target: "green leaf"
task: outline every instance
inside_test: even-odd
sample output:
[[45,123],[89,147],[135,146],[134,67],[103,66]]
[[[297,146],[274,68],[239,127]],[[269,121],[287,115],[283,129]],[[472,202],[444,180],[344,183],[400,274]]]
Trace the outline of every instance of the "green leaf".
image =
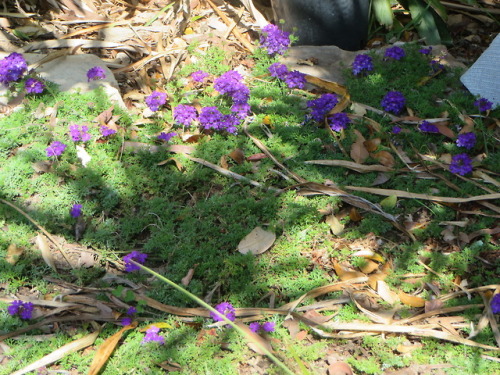
[[428,2],[433,9],[439,16],[439,17],[445,21],[447,20],[448,16],[446,9],[441,2],[441,0],[428,0]]
[[413,0],[409,2],[409,9],[413,20],[420,36],[426,39],[426,43],[429,45],[434,44],[441,44],[441,38],[434,18],[432,14],[430,6],[426,4],[421,0]]
[[390,0],[372,0],[372,8],[374,12],[376,18],[379,23],[388,27],[392,27],[393,23],[394,16],[391,8],[391,4]]
[[385,209],[391,209],[395,207],[397,202],[397,196],[395,195],[391,195],[381,201],[380,202],[381,207]]

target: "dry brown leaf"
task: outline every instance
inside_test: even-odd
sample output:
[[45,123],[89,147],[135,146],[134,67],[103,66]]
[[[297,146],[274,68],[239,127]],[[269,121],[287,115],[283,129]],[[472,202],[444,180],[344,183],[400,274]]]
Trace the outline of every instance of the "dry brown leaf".
[[12,265],[15,265],[23,253],[24,252],[24,248],[23,247],[19,247],[15,244],[10,244],[7,249],[7,254],[5,258],[6,262]]
[[116,333],[107,339],[100,345],[95,354],[92,362],[88,371],[88,375],[97,375],[106,363],[119,342],[123,335],[126,331],[137,327],[137,322],[134,322],[130,325],[126,326],[121,329]]
[[268,157],[266,154],[262,153],[256,153],[258,154],[254,154],[247,157],[247,161],[258,161],[264,159]]
[[398,295],[394,292],[390,290],[390,288],[386,282],[382,280],[378,280],[377,283],[377,292],[382,299],[386,302],[392,305],[393,304],[399,301]]
[[51,251],[45,236],[39,233],[36,238],[36,243],[39,249],[46,264],[50,267],[55,271],[57,272],[57,271]]
[[438,299],[433,299],[429,301],[425,301],[425,313],[427,313],[431,311],[442,309],[444,305],[443,301]]
[[423,347],[423,344],[421,343],[416,343],[412,344],[408,342],[404,342],[406,343],[399,344],[396,348],[397,351],[402,354],[410,353],[415,350]]
[[327,316],[319,314],[317,311],[313,310],[309,310],[302,316],[305,318],[312,321],[313,322],[321,325],[322,324],[328,321],[333,317],[331,316]]
[[186,275],[186,276],[181,279],[181,284],[186,287],[188,286],[191,280],[194,275],[195,269],[196,267],[189,269],[187,274]]
[[328,368],[328,375],[353,375],[352,369],[350,367],[347,363],[343,362],[336,362],[331,364],[330,364]]
[[255,255],[261,254],[268,250],[273,244],[276,239],[275,233],[265,230],[258,226],[251,231],[245,238],[241,240],[238,246],[238,251],[243,254],[251,253]]
[[289,332],[292,339],[295,339],[297,334],[299,333],[299,324],[298,320],[292,319],[286,319],[283,323],[282,325],[286,328],[287,328]]
[[402,303],[408,305],[412,307],[424,307],[426,301],[422,298],[417,296],[413,296],[406,293],[402,291],[399,291],[398,295]]
[[244,160],[245,162],[245,157],[244,152],[242,149],[238,148],[234,150],[228,155],[228,156],[232,158],[237,164],[243,164]]
[[229,165],[227,159],[227,155],[222,155],[219,161],[219,165],[224,169],[227,170],[229,170]]
[[363,218],[363,217],[359,212],[359,210],[355,207],[351,207],[349,214],[349,216],[350,220],[354,222],[358,222],[362,220]]
[[376,313],[366,308],[359,303],[356,299],[351,296],[351,300],[355,303],[359,310],[360,310],[371,320],[375,323],[384,324],[391,324],[393,321],[393,317],[396,310],[393,310],[379,311]]
[[156,164],[159,166],[160,166],[173,162],[178,170],[181,171],[184,169],[184,168],[181,162],[175,158],[173,157],[171,157]]
[[378,269],[379,266],[378,263],[374,262],[370,260],[365,259],[364,263],[360,268],[361,271],[365,274],[369,274]]
[[256,333],[251,331],[247,325],[240,322],[234,322],[238,327],[244,331],[244,334],[247,340],[247,343],[250,349],[258,354],[265,355],[266,353],[261,347],[266,349],[272,353],[273,351],[272,347],[269,341],[266,340],[261,336]]
[[363,143],[368,152],[374,152],[378,147],[381,143],[381,139],[379,138],[373,138],[375,139],[368,140]]
[[454,133],[448,126],[436,123],[434,125],[436,126],[441,134],[452,139],[456,139],[454,138],[456,137]]
[[334,269],[337,275],[340,279],[342,281],[344,281],[352,279],[364,277],[366,276],[364,273],[356,271],[344,269],[338,262],[334,261]]
[[333,235],[339,236],[344,230],[345,226],[339,220],[336,216],[332,214],[325,217],[325,221],[329,226],[331,231]]
[[369,153],[364,145],[365,139],[359,131],[355,129],[354,131],[357,137],[356,141],[352,144],[350,154],[351,158],[357,163],[362,163],[369,157]]
[[387,167],[391,168],[395,165],[395,161],[393,156],[387,151],[383,150],[371,155],[376,159],[383,165]]

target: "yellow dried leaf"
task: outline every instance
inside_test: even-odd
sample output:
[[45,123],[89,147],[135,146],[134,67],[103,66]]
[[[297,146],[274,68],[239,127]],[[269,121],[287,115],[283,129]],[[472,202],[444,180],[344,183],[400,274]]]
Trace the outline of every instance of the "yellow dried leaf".
[[370,260],[365,260],[365,264],[361,267],[360,268],[361,271],[366,274],[369,274],[378,269],[379,264]]
[[402,303],[412,307],[424,307],[425,305],[425,300],[422,298],[417,296],[413,296],[406,293],[402,291],[399,291],[398,295]]
[[15,244],[10,244],[7,249],[7,254],[5,258],[6,262],[12,265],[15,265],[24,251],[24,247],[19,247]]
[[267,115],[263,118],[262,123],[266,125],[271,125],[272,121],[271,122],[271,117],[268,115]]

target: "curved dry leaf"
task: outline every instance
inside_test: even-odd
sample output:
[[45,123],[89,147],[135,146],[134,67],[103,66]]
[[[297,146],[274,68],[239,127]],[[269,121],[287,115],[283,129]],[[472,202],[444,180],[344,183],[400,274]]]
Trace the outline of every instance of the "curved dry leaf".
[[5,258],[6,262],[12,265],[15,265],[24,251],[24,247],[19,247],[15,244],[10,244],[7,249],[7,254]]
[[276,239],[275,233],[265,230],[258,226],[251,231],[246,237],[241,240],[238,246],[238,251],[243,254],[251,253],[255,255],[261,254],[268,250],[273,244]]
[[328,370],[328,375],[353,375],[352,369],[350,367],[347,363],[343,362],[336,362],[329,365]]
[[373,138],[375,139],[371,139],[364,142],[364,145],[369,152],[372,152],[376,150],[381,143],[381,139],[379,138]]
[[333,166],[338,166],[348,168],[361,173],[378,171],[379,172],[387,172],[392,171],[392,168],[380,165],[365,165],[357,163],[351,161],[341,160],[310,160],[303,163],[307,164],[311,164]]
[[444,135],[452,139],[456,139],[454,138],[456,137],[454,133],[448,126],[434,123],[436,124],[434,124],[438,129],[440,134]]
[[156,164],[159,166],[160,166],[173,162],[178,170],[181,171],[184,169],[184,168],[181,162],[175,158],[173,157],[171,157],[158,163]]
[[245,162],[245,157],[244,152],[242,149],[238,148],[234,150],[228,155],[228,156],[232,158],[237,164],[243,164],[244,160]]
[[36,238],[36,243],[39,249],[46,264],[50,267],[55,271],[57,271],[52,254],[50,250],[50,248],[46,239],[42,234],[38,234]]
[[367,276],[363,273],[356,271],[347,270],[338,263],[338,262],[334,261],[334,269],[337,275],[340,279],[342,281],[344,281],[352,279]]
[[395,162],[394,158],[390,152],[383,150],[372,155],[375,159],[379,161],[384,166],[392,168],[395,164]]
[[413,296],[406,293],[402,291],[399,291],[398,295],[402,303],[412,307],[424,307],[425,305],[425,300],[422,298],[417,296]]
[[392,305],[393,304],[399,301],[399,297],[398,296],[395,292],[391,291],[388,285],[385,281],[381,280],[377,280],[377,292],[382,299],[386,302]]
[[351,147],[350,154],[351,158],[357,163],[362,163],[368,158],[369,154],[369,153],[364,144],[365,140],[365,139],[359,131],[355,129],[354,131],[357,137],[357,140],[353,143]]
[[325,221],[329,226],[332,233],[333,234],[337,236],[341,234],[344,230],[345,226],[339,220],[335,215],[330,215],[326,216]]
[[365,260],[363,265],[361,267],[360,265],[360,270],[365,274],[369,274],[378,269],[379,265],[379,264],[370,260]]

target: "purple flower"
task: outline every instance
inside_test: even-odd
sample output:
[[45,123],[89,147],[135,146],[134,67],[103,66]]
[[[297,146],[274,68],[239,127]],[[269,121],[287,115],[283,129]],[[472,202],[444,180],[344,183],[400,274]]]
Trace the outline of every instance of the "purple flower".
[[13,316],[18,315],[23,319],[27,320],[32,318],[32,313],[34,306],[31,302],[24,302],[20,300],[14,300],[8,307],[8,313]]
[[69,126],[70,131],[70,135],[73,141],[76,142],[80,141],[85,142],[89,141],[91,139],[91,135],[88,132],[88,128],[87,126],[83,126],[79,127],[78,125],[74,124]]
[[364,54],[358,54],[355,58],[352,64],[352,74],[356,76],[361,73],[367,74],[365,73],[374,69],[372,58],[371,56]]
[[275,330],[275,323],[273,322],[266,322],[261,325],[261,329],[265,332],[274,332]]
[[485,112],[492,109],[493,105],[494,104],[487,99],[485,98],[480,98],[474,102],[474,106],[478,107],[479,111],[481,112]]
[[472,172],[473,168],[472,165],[472,161],[468,155],[464,153],[460,154],[458,154],[453,156],[449,168],[452,173],[458,174],[463,176],[467,174]]
[[64,144],[58,141],[54,141],[45,149],[47,157],[58,156],[62,154],[67,146]]
[[123,326],[127,326],[131,324],[132,324],[132,318],[130,317],[124,317],[123,319],[122,317],[121,324]]
[[288,72],[285,76],[284,80],[288,87],[291,88],[295,88],[302,89],[305,87],[306,81],[305,74],[300,72],[296,70]]
[[237,117],[240,119],[243,119],[247,117],[251,109],[251,108],[250,104],[246,103],[236,103],[232,105],[231,110],[235,115]]
[[278,54],[283,55],[290,46],[290,33],[280,30],[277,26],[272,24],[267,24],[262,30],[263,33],[260,38],[260,43],[262,47],[267,49],[267,53],[270,55]]
[[130,306],[126,313],[127,315],[131,316],[137,313],[137,309],[135,307],[131,306],[131,308]]
[[102,136],[106,137],[116,133],[117,131],[111,128],[101,124],[100,131],[102,135]]
[[420,53],[424,55],[428,55],[430,54],[432,50],[432,46],[427,47],[429,48],[422,48],[419,50],[419,54]]
[[431,60],[430,63],[429,63],[432,70],[432,72],[436,73],[437,72],[443,70],[445,68],[443,64],[441,64],[439,60]]
[[399,134],[401,131],[402,130],[401,127],[400,127],[396,125],[397,126],[393,126],[392,129],[392,131],[390,131],[394,134]]
[[196,109],[192,106],[181,104],[174,108],[173,113],[174,119],[176,123],[185,126],[190,127],[192,122],[196,120],[198,116]]
[[138,270],[140,270],[139,266],[131,262],[131,260],[132,260],[140,264],[144,264],[148,256],[147,254],[141,253],[137,251],[134,251],[129,254],[123,257],[123,261],[125,262],[125,270],[126,272],[130,272]]
[[6,57],[0,60],[0,82],[6,85],[12,82],[18,81],[22,76],[28,67],[26,61],[22,55],[18,53],[13,52]]
[[30,78],[26,80],[25,85],[26,92],[30,94],[39,94],[43,92],[45,88],[45,84],[42,82],[38,80],[33,78]]
[[351,123],[351,121],[347,114],[346,114],[342,112],[340,113],[336,113],[329,117],[328,120],[330,127],[333,131],[339,132],[343,129],[347,129],[347,125]]
[[423,132],[432,133],[439,133],[439,130],[436,125],[434,125],[425,120],[420,124],[419,125],[419,130]]
[[144,338],[142,339],[141,344],[145,344],[149,342],[156,342],[160,344],[164,344],[166,339],[162,336],[158,335],[158,333],[160,329],[159,328],[155,326],[151,326],[147,331],[146,329],[146,334]]
[[201,70],[199,70],[197,71],[192,73],[190,76],[191,77],[193,81],[201,83],[205,78],[209,76],[209,74],[208,73]]
[[101,80],[106,78],[106,76],[105,72],[103,68],[99,66],[95,66],[87,71],[87,75],[88,81],[89,82],[92,80]]
[[333,109],[338,102],[338,98],[335,94],[327,93],[316,99],[307,102],[307,107],[311,108],[311,114],[312,118],[318,122],[323,121],[325,115],[332,109]]
[[402,93],[398,91],[389,91],[384,97],[381,102],[381,106],[385,111],[390,112],[397,114],[401,113],[405,106],[406,100]]
[[200,125],[205,129],[213,129],[218,130],[220,124],[223,119],[223,114],[219,111],[217,107],[212,106],[210,107],[203,107],[200,112],[199,119]]
[[389,58],[400,61],[404,56],[405,57],[406,55],[405,50],[400,47],[396,46],[392,46],[394,47],[387,48],[385,52],[384,57]]
[[495,314],[500,314],[500,293],[494,295],[490,302],[491,309],[494,315]]
[[214,80],[214,87],[220,94],[224,95],[224,94],[232,97],[235,103],[242,103],[247,102],[250,95],[250,91],[246,85],[242,82],[243,78],[238,72],[234,70],[230,70]]
[[167,94],[162,92],[154,91],[144,100],[152,112],[158,111],[159,107],[163,106],[166,102],[167,100]]
[[268,72],[269,70],[271,76],[276,78],[283,79],[285,78],[288,72],[288,69],[286,65],[277,62],[268,67]]
[[224,302],[215,306],[215,310],[219,312],[217,313],[211,312],[210,315],[213,320],[217,322],[222,321],[223,321],[222,315],[224,315],[228,320],[233,321],[235,320],[236,316],[234,307],[228,302]]
[[253,322],[249,324],[249,328],[252,332],[257,333],[261,328],[261,327],[260,323],[256,322]]
[[471,132],[467,132],[469,133],[459,134],[456,143],[458,147],[463,147],[467,149],[471,149],[475,146],[476,142],[476,137],[475,133]]
[[167,142],[172,138],[178,134],[174,132],[164,133],[166,132],[161,132],[158,136],[157,138],[166,142]]
[[74,204],[71,209],[70,211],[70,215],[75,218],[80,217],[82,213],[82,204]]

